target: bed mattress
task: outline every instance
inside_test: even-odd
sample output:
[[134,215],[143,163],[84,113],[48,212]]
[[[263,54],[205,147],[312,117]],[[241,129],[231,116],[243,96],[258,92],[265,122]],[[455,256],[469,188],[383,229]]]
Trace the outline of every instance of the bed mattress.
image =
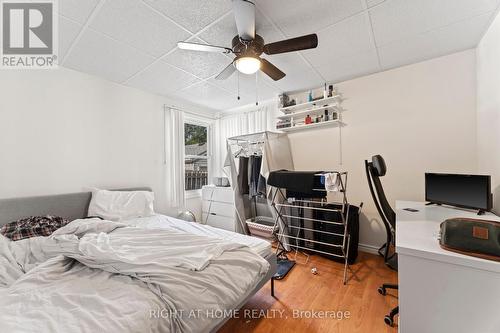
[[272,244],[265,240],[228,231],[197,223],[188,222],[168,216],[158,214],[150,217],[137,218],[124,221],[120,221],[123,223],[143,228],[171,228],[179,231],[202,236],[217,238],[245,245],[261,256],[265,258],[272,254]]

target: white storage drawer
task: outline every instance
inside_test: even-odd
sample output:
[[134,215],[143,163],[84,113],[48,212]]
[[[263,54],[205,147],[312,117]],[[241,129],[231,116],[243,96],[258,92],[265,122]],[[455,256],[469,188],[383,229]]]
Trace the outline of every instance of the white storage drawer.
[[203,223],[205,223],[210,226],[230,231],[235,232],[235,219],[231,217],[227,217],[223,216],[208,214],[205,212],[203,212],[202,217],[203,219]]
[[203,186],[202,191],[202,223],[214,227],[235,232],[237,231],[236,224],[236,213],[234,203],[234,193],[231,187],[218,187],[209,185],[207,186]]
[[229,203],[234,203],[234,193],[231,187],[222,187],[208,186],[204,186],[202,189],[202,200],[205,201],[213,201]]
[[235,209],[234,204],[211,201],[203,201],[202,204],[202,212],[208,213],[209,212],[219,216],[231,217],[234,218],[235,214]]

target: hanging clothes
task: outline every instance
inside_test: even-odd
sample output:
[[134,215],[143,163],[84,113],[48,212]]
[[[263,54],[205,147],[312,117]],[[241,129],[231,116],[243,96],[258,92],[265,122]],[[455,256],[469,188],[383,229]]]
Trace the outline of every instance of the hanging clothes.
[[260,173],[262,161],[262,156],[257,155],[253,155],[249,157],[248,176],[249,193],[250,197],[258,196],[261,194],[259,190]]
[[[247,179],[246,183],[248,184],[248,168],[246,173],[241,173],[241,168],[245,163],[238,159],[234,158],[237,151],[233,151],[232,146],[239,146],[234,144],[245,140],[259,141],[263,141],[262,153],[263,155],[261,163],[260,173],[262,177],[259,177],[258,188],[265,193],[264,197],[266,197],[269,205],[271,205],[271,200],[277,189],[270,186],[266,186],[266,180],[271,171],[285,169],[290,170],[294,170],[289,139],[286,133],[276,133],[265,131],[267,132],[249,134],[238,137],[228,138],[226,142],[227,155],[224,164],[224,170],[231,181],[231,185],[234,190],[235,197],[234,197],[237,216],[239,221],[240,233],[249,234],[245,221],[248,218],[252,217],[247,211],[244,198],[244,192],[240,189],[245,187],[244,181],[240,182],[240,175],[245,174]],[[278,221],[279,228],[284,234],[288,233],[282,221]],[[287,237],[282,237],[282,241],[287,249],[289,249]],[[276,212],[272,209],[270,209],[273,219],[277,218]],[[237,164],[240,164],[238,168]]]
[[264,198],[267,194],[267,182],[265,177],[260,174],[259,173],[259,177],[257,189],[258,194],[264,196]]
[[249,162],[250,162],[249,158],[244,156],[240,156],[239,159],[238,181],[238,182],[240,193],[241,194],[249,194],[249,183],[248,179],[249,167]]
[[339,192],[341,189],[341,178],[338,173],[325,173],[321,178],[321,182],[324,186],[327,191],[335,192]]

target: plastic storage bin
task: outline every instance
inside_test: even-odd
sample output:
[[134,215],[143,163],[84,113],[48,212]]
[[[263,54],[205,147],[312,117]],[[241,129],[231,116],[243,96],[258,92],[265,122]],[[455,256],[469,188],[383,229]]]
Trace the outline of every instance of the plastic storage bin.
[[269,239],[273,238],[273,233],[275,221],[272,217],[261,216],[257,216],[257,217],[245,220],[251,235],[262,238]]

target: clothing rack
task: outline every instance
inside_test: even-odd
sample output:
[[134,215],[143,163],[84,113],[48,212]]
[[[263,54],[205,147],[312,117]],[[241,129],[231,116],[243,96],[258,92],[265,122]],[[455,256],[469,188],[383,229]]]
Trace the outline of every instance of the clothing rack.
[[[277,256],[284,260],[288,260],[286,253],[288,252],[284,243],[287,243],[290,248],[295,248],[296,256],[299,249],[344,259],[344,264],[343,283],[347,284],[347,273],[349,266],[348,260],[350,240],[349,227],[349,204],[347,198],[347,172],[341,172],[333,171],[331,172],[322,172],[314,174],[314,177],[325,177],[326,174],[335,174],[338,178],[337,198],[340,196],[340,201],[329,201],[324,198],[317,200],[289,197],[284,192],[287,188],[278,188],[273,196],[271,205],[274,209],[277,216],[275,222],[275,237],[278,241]],[[303,216],[305,209],[312,212],[335,213],[330,216],[339,216],[339,220],[327,220],[320,218]],[[337,237],[341,237],[342,241],[337,244],[325,241],[320,236],[316,237],[317,234]],[[335,232],[322,230],[315,227],[319,224],[336,226],[343,231]],[[328,191],[324,188],[312,188],[311,191],[320,191],[325,193],[325,197],[332,191]],[[312,222],[313,227],[304,227],[304,221]],[[297,219],[301,222],[298,226],[291,223],[292,219]],[[314,235],[313,239],[304,237],[306,232]],[[293,215],[296,210],[301,216]],[[303,244],[311,244],[312,246],[306,246]],[[331,208],[334,204],[336,208]],[[337,252],[332,251],[337,248]]]
[[[264,132],[259,132],[231,137],[226,140],[232,153],[232,147],[236,146],[240,148],[240,150],[232,154],[232,158],[237,158],[241,156],[249,157],[250,156],[262,156],[263,152],[262,149],[265,142],[264,138],[266,137],[269,132],[263,131]],[[257,196],[250,196],[253,203],[253,216],[256,217],[257,215]],[[250,154],[248,151],[250,147],[257,147],[257,149],[253,148],[254,149]]]
[[[228,144],[231,146],[237,146],[241,149],[232,155],[234,158],[238,157],[247,149],[253,146],[263,145],[265,142],[262,137],[267,133],[265,132],[259,132],[250,134],[237,136],[233,137],[227,139]],[[254,151],[248,155],[258,156],[262,156],[262,147],[260,147],[258,151]]]
[[269,131],[262,131],[260,132],[253,133],[241,135],[231,137],[227,139],[228,141],[247,142],[251,142],[257,140],[263,140],[261,139],[269,134],[278,134],[280,133]]

